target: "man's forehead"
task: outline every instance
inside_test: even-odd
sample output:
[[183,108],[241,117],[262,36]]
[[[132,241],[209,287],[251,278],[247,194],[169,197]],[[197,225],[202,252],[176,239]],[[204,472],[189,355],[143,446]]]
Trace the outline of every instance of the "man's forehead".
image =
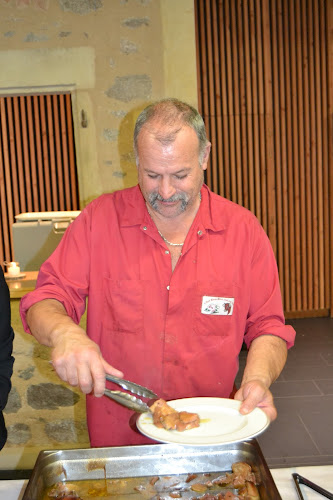
[[177,140],[191,140],[199,143],[197,135],[193,128],[183,123],[176,123],[172,126],[164,124],[160,122],[150,124],[148,121],[142,128],[138,136],[138,142],[143,139],[153,141],[157,141],[165,145],[171,144]]

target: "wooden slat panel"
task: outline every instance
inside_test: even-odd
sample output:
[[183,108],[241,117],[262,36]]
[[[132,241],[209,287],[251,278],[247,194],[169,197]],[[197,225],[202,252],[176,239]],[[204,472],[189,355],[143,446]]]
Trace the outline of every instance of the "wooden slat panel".
[[5,119],[6,113],[5,101],[1,99],[0,104],[1,130],[0,141],[1,150],[0,167],[0,194],[1,226],[1,232],[3,243],[1,246],[1,265],[11,253],[11,244],[9,228],[9,222],[8,205],[6,193],[6,181],[8,184],[9,166],[9,151],[7,135],[7,129],[6,127],[7,123]]
[[278,262],[283,299],[286,315],[294,316],[324,314],[332,307],[333,232],[332,169],[332,60],[333,0],[195,0],[198,60],[199,108],[205,119],[208,135],[213,143],[211,167],[207,174],[207,183],[216,192],[247,207],[255,213],[270,237]]
[[63,205],[67,207],[70,202],[70,184],[69,169],[68,150],[67,139],[66,116],[65,99],[64,95],[57,96],[59,100],[60,122],[60,131],[61,147],[60,145],[61,162],[63,165],[64,173],[63,171],[64,179],[64,196],[65,200]]
[[228,117],[228,103],[227,80],[226,76],[227,74],[227,59],[221,56],[221,54],[225,54],[225,32],[224,11],[222,2],[219,2],[218,16],[219,36],[218,42],[219,44],[220,52],[221,80],[220,84],[221,92],[221,100],[220,104],[221,108],[221,118],[223,134],[221,144],[222,148],[218,153],[222,159],[222,164],[219,169],[221,178],[219,184],[221,189],[216,192],[221,192],[229,199],[231,195],[230,187],[231,183],[230,176],[230,135]]
[[[329,193],[329,221],[325,228],[330,227],[329,237],[330,243],[329,247],[330,265],[330,285],[328,301],[330,305],[330,313],[333,318],[333,267],[332,263],[333,245],[333,231],[332,229],[333,213],[333,135],[333,0],[328,0],[327,10],[323,19],[327,19],[327,24],[325,32],[326,46],[329,48],[323,57],[324,62],[327,63],[327,75],[328,87],[327,91],[328,101],[328,115],[327,126],[328,148],[328,169],[330,182],[328,191]],[[324,2],[325,8],[326,6],[326,2]]]
[[14,212],[17,214],[27,211],[26,205],[25,190],[24,168],[23,153],[23,146],[21,128],[21,114],[19,97],[15,96],[12,98],[5,99],[10,102],[12,100],[14,107],[15,133],[17,163],[15,163],[15,156],[12,154],[12,176],[14,184],[13,192],[14,202]]
[[29,213],[33,211],[32,196],[31,182],[30,169],[30,165],[28,135],[28,128],[26,112],[26,102],[24,96],[19,96],[21,124],[22,136],[23,162],[24,172],[25,198],[26,196],[26,209]]
[[[2,174],[3,182],[1,182],[1,210],[3,242],[3,252],[5,260],[7,260],[7,256],[11,254],[12,248],[12,239],[10,229],[10,224],[13,219],[11,180],[10,164],[11,154],[13,151],[13,143],[10,139],[11,130],[13,126],[12,111],[6,104],[5,101],[1,101],[0,104],[1,128],[2,138],[2,153],[3,157],[1,162],[3,166]],[[9,119],[9,127],[6,118],[8,113]]]
[[52,96],[18,96],[0,97],[0,201],[1,205],[0,238],[0,265],[6,260],[11,260],[15,259],[12,239],[11,228],[14,221],[14,215],[22,212],[31,211],[79,210],[79,200],[71,104],[71,96],[61,94]]
[[304,79],[303,68],[303,47],[301,42],[302,38],[302,27],[301,0],[296,0],[295,28],[296,32],[295,36],[297,41],[296,46],[296,70],[297,74],[296,79],[297,90],[296,88],[295,102],[297,102],[297,107],[296,122],[298,125],[298,135],[297,133],[295,148],[297,147],[297,155],[299,167],[299,198],[300,196],[299,211],[300,243],[299,247],[300,267],[300,278],[297,283],[298,287],[297,295],[300,301],[297,308],[307,310],[308,308],[308,293],[307,270],[306,253],[307,255],[306,232],[304,229],[306,226],[306,186],[305,165],[304,126],[304,109],[303,105],[305,88],[303,86]]
[[27,116],[27,123],[29,142],[30,164],[31,189],[33,210],[38,211],[39,206],[38,193],[37,176],[36,159],[36,155],[35,134],[33,122],[32,101],[32,96],[26,96]]
[[57,211],[59,208],[57,189],[57,174],[56,169],[55,146],[55,136],[53,118],[52,99],[52,95],[46,95],[46,113],[47,117],[48,137],[48,150],[49,154],[50,176],[50,180],[51,184],[50,187],[52,198],[52,202],[53,210]]
[[76,163],[75,157],[74,134],[72,118],[71,98],[68,93],[65,97],[66,104],[65,108],[66,114],[67,136],[68,152],[68,163],[70,171],[69,175],[70,181],[70,198],[67,207],[74,206],[78,209],[80,205],[79,196],[77,176]]
[[47,123],[46,100],[46,96],[42,96],[40,100],[41,133],[42,141],[42,154],[44,167],[45,181],[46,207],[53,207],[52,198],[51,173],[48,145],[48,132]]
[[41,121],[39,104],[40,98],[37,96],[33,96],[33,105],[34,113],[33,111],[34,119],[34,123],[33,127],[35,132],[36,154],[36,159],[37,167],[38,187],[39,197],[38,195],[40,211],[46,211],[45,192],[44,179],[43,156],[41,134]]

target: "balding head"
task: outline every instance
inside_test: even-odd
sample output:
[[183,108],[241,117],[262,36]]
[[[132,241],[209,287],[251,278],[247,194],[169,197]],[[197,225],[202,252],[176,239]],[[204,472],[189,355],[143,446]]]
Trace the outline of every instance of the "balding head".
[[165,145],[172,143],[181,129],[185,126],[191,127],[195,132],[198,138],[198,144],[199,164],[201,165],[205,156],[206,148],[208,141],[206,135],[205,126],[202,117],[195,108],[186,103],[174,98],[169,98],[155,102],[144,109],[139,116],[136,122],[134,133],[134,149],[138,165],[138,137],[142,128],[149,128],[149,133],[153,134],[155,139]]

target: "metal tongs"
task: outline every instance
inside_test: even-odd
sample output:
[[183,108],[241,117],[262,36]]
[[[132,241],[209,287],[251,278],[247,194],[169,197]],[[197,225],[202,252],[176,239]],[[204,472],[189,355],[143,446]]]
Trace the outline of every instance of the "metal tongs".
[[304,477],[297,473],[293,473],[292,476],[294,480],[298,496],[300,500],[304,500],[304,498],[302,494],[302,492],[299,485],[302,484],[309,487],[310,488],[325,497],[329,499],[333,500],[333,493],[331,493],[323,488],[317,485]]
[[[148,404],[136,397],[128,393],[122,391],[118,391],[110,390],[106,388],[104,394],[115,401],[132,410],[137,412],[144,413],[150,411]],[[134,394],[145,397],[151,399],[156,399],[158,396],[152,391],[138,384],[107,374],[106,375],[106,380],[114,383]]]

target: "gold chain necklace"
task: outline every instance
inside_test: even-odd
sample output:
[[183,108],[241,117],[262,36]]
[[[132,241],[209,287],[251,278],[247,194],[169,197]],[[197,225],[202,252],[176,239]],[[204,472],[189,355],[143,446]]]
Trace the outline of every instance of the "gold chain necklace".
[[183,243],[174,243],[170,242],[163,236],[161,232],[157,229],[159,234],[165,243],[166,243],[171,246],[175,246],[180,247],[184,245],[184,241]]

